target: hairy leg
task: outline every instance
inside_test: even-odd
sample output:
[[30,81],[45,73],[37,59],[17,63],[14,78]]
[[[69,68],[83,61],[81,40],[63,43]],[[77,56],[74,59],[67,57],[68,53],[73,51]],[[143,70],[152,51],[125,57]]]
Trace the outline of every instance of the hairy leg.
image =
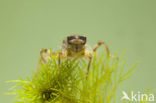
[[117,58],[115,59],[119,60],[119,57],[118,57],[111,55],[109,48],[109,47],[105,42],[101,41],[97,43],[93,48],[93,52],[97,52],[96,51],[101,45],[105,45],[104,46],[106,50],[107,54],[108,57]]
[[[46,49],[41,49],[40,52],[40,58],[41,56],[40,60],[44,62],[45,64],[48,58],[49,58],[51,54],[53,54],[50,50]],[[43,55],[46,54],[46,56]]]
[[86,79],[88,79],[89,71],[92,59],[92,57],[89,57],[89,60],[87,70],[86,75]]
[[62,53],[63,52],[59,51],[58,56],[58,68],[60,68],[61,62],[61,57]]
[[96,52],[96,51],[101,45],[105,45],[104,46],[106,50],[108,58],[110,55],[110,51],[108,46],[105,42],[101,41],[99,42],[93,47],[93,51]]
[[[50,50],[46,49],[41,49],[40,52],[40,59],[37,65],[37,69],[36,74],[37,75],[40,70],[41,64],[42,63],[47,63],[47,62],[51,55],[55,55],[55,53]],[[43,55],[46,54],[46,56]]]

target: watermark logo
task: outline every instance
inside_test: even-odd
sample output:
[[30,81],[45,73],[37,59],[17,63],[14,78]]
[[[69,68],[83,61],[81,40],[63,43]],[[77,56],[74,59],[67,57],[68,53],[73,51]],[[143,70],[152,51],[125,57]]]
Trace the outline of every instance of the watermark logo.
[[135,101],[135,102],[139,101],[137,102],[142,101],[148,101],[149,102],[154,101],[154,94],[148,94],[139,92],[139,91],[135,93],[134,91],[131,91],[131,94],[129,95],[124,91],[122,91],[123,96],[122,96],[121,100]]

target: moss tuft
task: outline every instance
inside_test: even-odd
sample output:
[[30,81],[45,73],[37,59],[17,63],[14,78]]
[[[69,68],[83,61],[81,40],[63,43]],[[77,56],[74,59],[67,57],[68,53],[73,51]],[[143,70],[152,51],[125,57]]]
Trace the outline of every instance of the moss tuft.
[[130,69],[126,72],[124,71],[125,67],[126,61],[122,61],[118,60],[115,58],[108,58],[105,53],[100,53],[100,56],[95,53],[92,61],[87,81],[86,78],[87,63],[88,63],[87,59],[83,59],[73,60],[70,59],[62,60],[60,68],[58,68],[58,60],[57,56],[52,56],[48,63],[46,64],[41,64],[40,72],[39,72],[37,76],[36,77],[34,72],[31,77],[27,77],[27,79],[26,80],[22,79],[10,81],[11,82],[15,82],[16,84],[15,86],[11,88],[11,94],[17,95],[16,96],[14,100],[15,103],[110,103],[115,102],[115,97],[116,93],[115,93],[120,83],[129,78],[136,65]]

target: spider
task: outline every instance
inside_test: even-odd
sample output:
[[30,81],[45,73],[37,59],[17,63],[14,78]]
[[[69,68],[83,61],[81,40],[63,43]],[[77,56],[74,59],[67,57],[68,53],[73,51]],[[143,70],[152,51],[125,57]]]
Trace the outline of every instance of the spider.
[[[108,58],[110,55],[109,47],[108,46],[105,42],[101,41],[99,42],[92,48],[88,45],[87,45],[86,41],[87,43],[87,37],[79,35],[71,35],[69,36],[68,36],[64,39],[62,43],[62,47],[60,51],[59,49],[58,58],[58,64],[60,68],[61,59],[64,58],[88,58],[89,60],[87,68],[86,76],[88,77],[88,75],[92,59],[94,51],[95,53],[96,51],[101,45],[105,45],[104,46],[106,50]],[[41,58],[40,61],[46,63],[50,57],[50,55],[52,55],[56,54],[48,49],[41,49],[40,54]],[[47,54],[46,56],[43,54]]]

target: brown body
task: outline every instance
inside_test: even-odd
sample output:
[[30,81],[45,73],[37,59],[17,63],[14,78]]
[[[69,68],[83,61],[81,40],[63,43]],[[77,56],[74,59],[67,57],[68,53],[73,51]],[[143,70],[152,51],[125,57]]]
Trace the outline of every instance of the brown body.
[[66,37],[63,41],[61,51],[60,50],[61,57],[69,57],[74,58],[85,57],[87,56],[88,58],[89,54],[91,57],[92,53],[92,49],[89,50],[89,46],[86,44],[87,38],[84,36],[73,35]]

